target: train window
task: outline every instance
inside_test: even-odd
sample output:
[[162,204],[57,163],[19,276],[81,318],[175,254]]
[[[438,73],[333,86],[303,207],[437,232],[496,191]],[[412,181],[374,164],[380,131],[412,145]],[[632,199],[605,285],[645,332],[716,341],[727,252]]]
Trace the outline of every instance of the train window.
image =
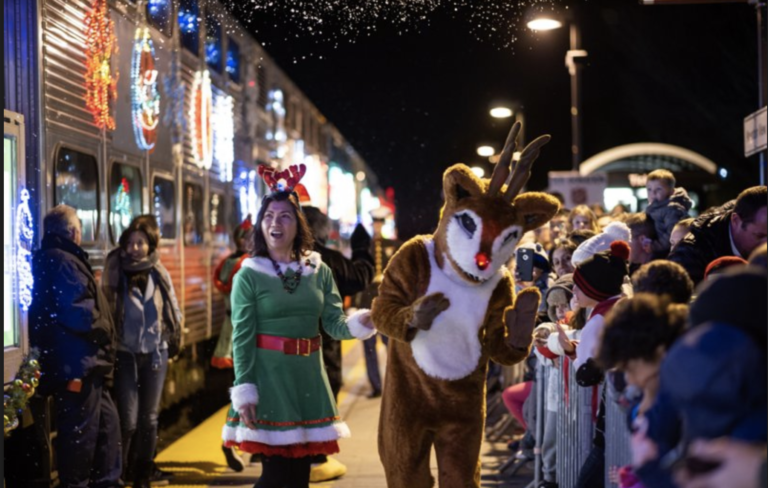
[[65,204],[75,208],[82,224],[82,239],[86,242],[97,241],[99,221],[99,180],[97,162],[95,157],[67,147],[60,147],[56,153],[54,201],[56,205]]
[[146,12],[149,23],[159,30],[164,35],[169,38],[172,34],[172,0],[148,0],[146,7]]
[[203,243],[204,229],[204,221],[203,217],[204,199],[203,189],[200,185],[192,183],[185,183],[184,188],[184,243],[188,246],[198,245]]
[[224,197],[221,195],[216,193],[212,193],[210,203],[210,228],[215,240],[218,242],[229,242],[229,234],[227,226],[228,218],[227,206]]
[[228,40],[227,55],[226,70],[231,80],[236,83],[240,83],[240,50],[239,46],[233,38],[229,37]]
[[179,0],[179,7],[178,20],[181,37],[181,44],[188,50],[198,56],[199,50],[199,13],[198,0]]
[[222,74],[222,44],[221,25],[219,19],[208,9],[206,16],[206,32],[205,49],[206,59],[208,66],[217,72]]
[[142,182],[140,170],[133,166],[115,162],[112,166],[109,190],[109,219],[111,235],[113,243],[117,242],[123,232],[134,218],[142,213]]
[[177,234],[176,227],[176,219],[175,204],[176,198],[175,189],[175,185],[172,180],[155,176],[153,182],[153,213],[157,220],[160,230],[161,239],[175,239]]

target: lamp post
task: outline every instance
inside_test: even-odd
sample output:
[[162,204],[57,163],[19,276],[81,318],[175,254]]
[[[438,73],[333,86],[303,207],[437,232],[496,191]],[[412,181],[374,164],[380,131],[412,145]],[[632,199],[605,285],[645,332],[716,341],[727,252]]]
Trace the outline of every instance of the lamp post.
[[[571,83],[571,117],[572,143],[571,147],[572,159],[572,169],[578,172],[582,157],[581,97],[581,72],[584,66],[580,61],[587,56],[587,51],[581,49],[581,35],[579,27],[574,21],[569,20],[570,47],[565,56],[565,64],[569,72]],[[541,31],[557,29],[562,27],[563,23],[552,15],[539,12],[527,22],[528,28],[534,31]]]

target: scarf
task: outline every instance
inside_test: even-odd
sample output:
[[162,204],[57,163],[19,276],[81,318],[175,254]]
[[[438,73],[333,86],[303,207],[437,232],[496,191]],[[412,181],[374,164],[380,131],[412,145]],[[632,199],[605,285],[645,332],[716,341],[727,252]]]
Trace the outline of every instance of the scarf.
[[150,274],[162,294],[163,304],[161,314],[163,322],[163,338],[168,342],[170,358],[179,353],[181,333],[181,321],[174,309],[171,299],[171,284],[160,271],[161,265],[157,251],[154,251],[139,261],[134,260],[119,247],[108,254],[106,261],[102,279],[104,290],[110,304],[118,337],[122,337],[124,314],[124,301],[131,284],[141,285],[135,281],[137,276],[139,281],[143,278],[145,290],[147,278]]

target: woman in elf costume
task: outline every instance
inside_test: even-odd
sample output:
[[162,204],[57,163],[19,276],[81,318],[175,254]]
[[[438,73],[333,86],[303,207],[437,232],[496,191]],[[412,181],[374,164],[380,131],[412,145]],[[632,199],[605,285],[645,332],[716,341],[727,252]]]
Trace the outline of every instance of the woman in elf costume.
[[302,164],[280,173],[262,166],[259,171],[272,192],[263,199],[249,246],[251,257],[245,260],[234,280],[232,294],[233,353],[235,384],[231,391],[232,407],[223,432],[224,445],[262,456],[263,472],[255,488],[306,488],[309,484],[311,455],[338,453],[338,438],[350,436],[349,429],[339,417],[322,361],[319,321],[331,336],[337,339],[366,338],[374,334],[368,311],[360,311],[347,319],[330,269],[313,250],[312,236],[293,189],[307,170]]
[[[232,311],[230,297],[234,277],[240,269],[244,260],[248,258],[245,248],[245,242],[249,232],[253,227],[250,213],[235,230],[233,235],[236,251],[221,261],[214,272],[213,279],[214,285],[224,296],[226,314],[211,362],[212,367],[220,369],[233,369],[232,350],[232,330],[231,315]],[[236,472],[244,471],[245,463],[233,448],[223,445],[222,449],[228,466]]]

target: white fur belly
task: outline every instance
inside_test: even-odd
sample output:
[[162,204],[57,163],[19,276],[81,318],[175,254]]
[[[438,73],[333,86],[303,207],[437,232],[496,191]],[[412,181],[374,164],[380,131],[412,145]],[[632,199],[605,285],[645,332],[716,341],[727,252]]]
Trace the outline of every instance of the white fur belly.
[[450,301],[450,307],[436,318],[429,331],[419,331],[411,344],[413,355],[416,362],[427,375],[444,380],[456,380],[466,377],[476,369],[482,352],[478,334],[483,323],[491,296],[502,275],[501,271],[484,284],[475,286],[461,284],[451,279],[438,267],[434,258],[434,245],[430,242],[427,246],[431,264],[431,277],[427,295],[440,292]]

